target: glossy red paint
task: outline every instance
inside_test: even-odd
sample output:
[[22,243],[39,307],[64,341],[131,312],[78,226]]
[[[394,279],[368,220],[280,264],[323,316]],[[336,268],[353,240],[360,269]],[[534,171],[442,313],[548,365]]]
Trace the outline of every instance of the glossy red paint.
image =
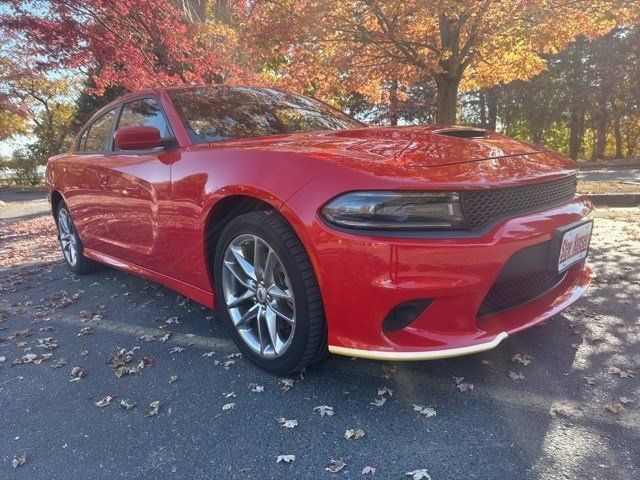
[[[557,228],[592,216],[593,205],[584,197],[577,197],[566,204],[504,220],[486,233],[473,238],[396,238],[348,233],[330,227],[319,217],[319,209],[336,195],[355,190],[468,190],[519,185],[574,174],[577,165],[556,153],[489,132],[486,137],[468,139],[439,135],[440,127],[376,127],[329,132],[305,133],[193,145],[164,89],[131,94],[101,110],[95,117],[130,99],[154,97],[162,104],[178,146],[164,151],[81,153],[70,152],[50,159],[45,176],[49,192],[58,191],[69,206],[88,257],[148,277],[210,307],[216,307],[208,265],[205,236],[212,213],[227,198],[252,197],[280,211],[294,229],[309,252],[321,288],[331,346],[378,352],[409,352],[443,351],[485,344],[543,321],[575,301],[586,289],[592,272],[584,263],[573,265],[560,285],[535,300],[494,316],[477,319],[477,309],[507,260],[515,251],[550,239]],[[384,317],[396,304],[418,298],[435,298],[429,308],[407,328],[385,335],[380,327]]]

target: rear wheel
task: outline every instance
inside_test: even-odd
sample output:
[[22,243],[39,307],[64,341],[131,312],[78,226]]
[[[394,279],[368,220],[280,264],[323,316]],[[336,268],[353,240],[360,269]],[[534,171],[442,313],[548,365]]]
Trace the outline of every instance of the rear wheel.
[[64,202],[60,202],[56,216],[58,231],[58,236],[65,261],[69,269],[73,272],[79,274],[84,274],[93,272],[99,267],[98,263],[91,260],[84,256],[83,251],[83,246],[68,209]]
[[286,373],[299,370],[323,357],[326,352],[326,327],[320,291],[313,268],[305,249],[287,222],[276,212],[259,211],[245,214],[231,221],[223,231],[217,246],[214,263],[214,279],[219,308],[224,319],[231,327],[235,341],[242,353],[260,367],[274,373]]

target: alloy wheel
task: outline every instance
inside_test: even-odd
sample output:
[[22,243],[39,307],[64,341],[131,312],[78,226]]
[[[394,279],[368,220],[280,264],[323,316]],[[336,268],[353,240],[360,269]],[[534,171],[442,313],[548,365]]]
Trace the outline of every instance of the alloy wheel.
[[290,280],[282,262],[274,250],[264,239],[252,234],[243,234],[234,238],[227,247],[223,258],[222,281],[223,299],[234,326],[242,339],[256,354],[266,358],[278,357],[287,350],[293,339],[296,325],[295,302]]
[[58,215],[58,223],[59,237],[63,253],[66,260],[71,266],[75,266],[78,259],[79,245],[77,233],[68,212],[65,208],[60,208]]

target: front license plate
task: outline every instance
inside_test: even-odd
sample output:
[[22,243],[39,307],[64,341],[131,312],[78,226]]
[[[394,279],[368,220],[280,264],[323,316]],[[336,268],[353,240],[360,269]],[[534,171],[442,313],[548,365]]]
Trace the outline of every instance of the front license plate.
[[564,232],[561,238],[559,253],[557,264],[558,272],[562,272],[570,266],[584,259],[587,255],[592,231],[593,223],[588,222]]

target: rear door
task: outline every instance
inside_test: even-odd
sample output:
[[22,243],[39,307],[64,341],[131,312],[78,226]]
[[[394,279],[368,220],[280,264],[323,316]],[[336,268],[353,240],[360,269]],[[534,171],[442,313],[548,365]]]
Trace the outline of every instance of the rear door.
[[[174,153],[161,148],[143,151],[119,151],[115,149],[112,132],[110,141],[108,154],[97,162],[97,177],[102,200],[100,208],[102,214],[100,220],[97,224],[96,233],[101,244],[100,251],[110,256],[156,271],[162,271],[163,260],[162,256],[164,251],[161,247],[165,231],[171,220],[167,214],[170,191],[171,165]],[[143,97],[129,100],[120,107],[113,133],[120,128],[131,126],[154,126],[158,128],[164,140],[171,141],[173,136],[159,101],[153,97]]]

